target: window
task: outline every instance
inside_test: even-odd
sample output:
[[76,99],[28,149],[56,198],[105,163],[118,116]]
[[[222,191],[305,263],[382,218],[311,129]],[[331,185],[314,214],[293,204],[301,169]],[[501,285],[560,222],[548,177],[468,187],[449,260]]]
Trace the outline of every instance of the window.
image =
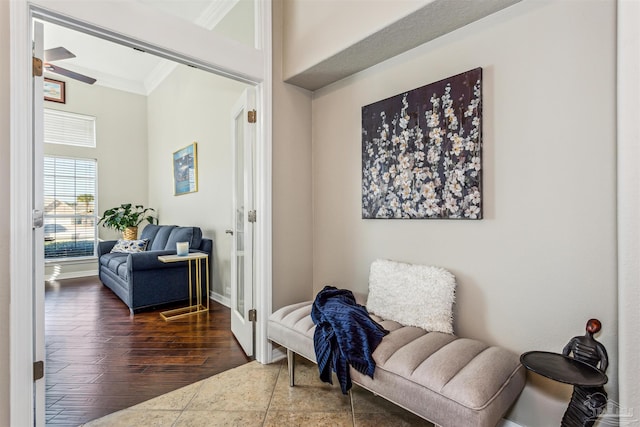
[[44,109],[44,143],[61,144],[86,147],[96,147],[96,136],[95,125],[96,121],[95,117],[62,111],[49,109]]
[[97,161],[92,159],[81,159],[46,156],[44,160],[44,215],[45,259],[73,258],[94,256],[97,237],[96,226],[96,199]]

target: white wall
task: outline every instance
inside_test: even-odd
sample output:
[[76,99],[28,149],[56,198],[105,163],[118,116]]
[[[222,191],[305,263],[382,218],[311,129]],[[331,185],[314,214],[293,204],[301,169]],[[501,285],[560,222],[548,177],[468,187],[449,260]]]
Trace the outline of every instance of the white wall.
[[[232,171],[231,110],[247,85],[180,64],[171,75],[148,96],[149,176],[149,205],[158,209],[160,224],[170,224],[201,227],[204,236],[214,240],[211,283],[212,289],[215,293],[224,297],[230,297],[230,256],[232,237],[224,233],[232,224],[232,190],[231,185]],[[172,156],[174,152],[192,143],[197,141],[198,177],[198,192],[174,196]]]
[[380,30],[386,25],[403,17],[433,1],[427,0],[380,1],[360,0],[352,0],[335,2],[319,1],[294,1],[286,1],[283,47],[286,60],[284,64],[283,75],[284,80],[338,53],[347,46],[351,45]]
[[[147,200],[147,114],[146,97],[119,90],[104,87],[97,85],[89,85],[52,74],[47,77],[66,81],[66,104],[45,102],[45,108],[72,112],[96,117],[96,148],[76,147],[52,144],[45,144],[45,154],[75,157],[94,158],[98,160],[98,214],[101,215],[104,210],[118,206],[123,203],[142,204],[146,206]],[[121,233],[100,226],[98,230],[101,238],[108,239],[121,237]]]
[[9,53],[9,2],[0,2],[0,93],[4,94],[0,98],[0,206],[7,207],[0,210],[0,272],[4,273],[0,275],[0,425],[10,425],[10,338],[9,334],[10,318],[10,276],[9,272],[10,258],[10,188],[9,184],[10,170],[10,102],[8,94],[10,90]]
[[282,1],[273,1],[273,129],[272,146],[273,176],[272,180],[273,190],[272,202],[273,208],[273,246],[272,308],[275,310],[288,304],[312,299],[312,222],[311,127],[311,93],[307,90],[283,83],[282,58],[283,16]]
[[247,46],[254,47],[255,43],[254,12],[254,4],[253,0],[239,0],[236,4],[213,29],[212,31],[237,41]]
[[[615,159],[615,3],[596,1],[526,1],[316,92],[312,103],[313,143],[314,244],[313,282],[316,293],[327,283],[366,292],[369,264],[377,258],[442,266],[455,273],[458,283],[455,328],[459,335],[481,339],[521,353],[530,350],[560,351],[572,336],[583,334],[587,318],[600,318],[604,326],[599,338],[609,350],[610,359],[608,392],[614,401],[617,397],[617,359]],[[371,103],[479,66],[484,69],[484,176],[484,220],[478,221],[410,220],[361,220],[361,107]],[[508,418],[526,427],[558,425],[567,403],[571,388],[530,374],[530,381]],[[324,38],[318,33],[317,42],[309,41],[308,49],[314,51]]]
[[[89,85],[52,74],[47,77],[66,81],[66,104],[45,101],[45,108],[72,112],[96,117],[96,148],[77,147],[54,144],[44,144],[45,155],[53,155],[96,159],[98,163],[98,183],[97,212],[100,216],[105,210],[126,203],[147,205],[147,97],[96,85]],[[45,277],[51,276],[54,266],[61,268],[62,277],[88,271],[97,271],[97,260],[90,263],[72,261],[60,263],[53,261],[47,262]],[[99,226],[98,231],[100,238],[107,240],[121,238],[121,233]]]

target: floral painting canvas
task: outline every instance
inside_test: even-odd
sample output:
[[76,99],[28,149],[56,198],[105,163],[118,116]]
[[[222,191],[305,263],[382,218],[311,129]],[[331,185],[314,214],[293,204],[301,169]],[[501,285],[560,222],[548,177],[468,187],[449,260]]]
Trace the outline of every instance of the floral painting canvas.
[[482,69],[478,68],[363,107],[362,112],[362,218],[443,219],[482,219]]

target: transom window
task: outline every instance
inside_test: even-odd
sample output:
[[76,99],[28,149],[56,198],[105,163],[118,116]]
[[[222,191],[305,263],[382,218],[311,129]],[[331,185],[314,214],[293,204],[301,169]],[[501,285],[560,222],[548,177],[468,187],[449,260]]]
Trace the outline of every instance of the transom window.
[[86,147],[96,147],[96,117],[63,111],[48,109],[44,109],[44,143],[59,144]]

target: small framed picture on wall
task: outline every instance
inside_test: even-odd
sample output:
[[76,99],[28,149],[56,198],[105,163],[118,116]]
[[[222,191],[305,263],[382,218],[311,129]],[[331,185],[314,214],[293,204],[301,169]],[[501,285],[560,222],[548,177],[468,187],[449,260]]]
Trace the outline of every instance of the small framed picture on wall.
[[47,101],[62,103],[66,103],[65,96],[65,82],[48,78],[44,78],[44,99]]
[[180,195],[195,192],[198,190],[197,169],[197,143],[195,142],[173,153],[174,190],[174,195]]

